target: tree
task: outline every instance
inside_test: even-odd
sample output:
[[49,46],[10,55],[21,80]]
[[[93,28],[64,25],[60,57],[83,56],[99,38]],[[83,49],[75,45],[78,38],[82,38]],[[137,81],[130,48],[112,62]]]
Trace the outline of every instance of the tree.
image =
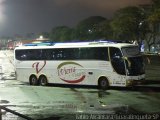
[[111,21],[110,20],[106,20],[101,22],[98,24],[97,31],[97,35],[98,33],[97,37],[99,34],[99,38],[102,39],[113,39],[113,31],[110,24]]
[[99,16],[94,16],[90,17],[79,22],[75,29],[75,37],[74,35],[75,39],[84,40],[98,39],[101,38],[100,31],[100,27],[99,25],[101,24],[98,24],[106,20],[106,18]]
[[142,40],[140,36],[141,33],[139,32],[144,32],[142,28],[142,27],[146,27],[147,26],[142,26],[140,25],[142,21],[144,21],[146,16],[144,10],[139,7],[126,7],[121,9],[116,12],[112,21],[111,24],[113,31],[113,36],[115,39],[119,39],[127,41],[136,40],[140,43],[141,43],[141,39]]
[[47,32],[43,32],[41,33],[44,38],[49,38],[49,33]]
[[160,24],[160,1],[158,0],[153,0],[153,3],[148,13],[148,17],[146,21],[148,22],[149,26],[150,33],[149,31],[146,38],[146,43],[148,47],[149,51],[150,51],[151,46],[156,44],[157,41],[156,41],[159,36],[160,38],[160,32],[159,28]]
[[71,36],[73,31],[72,28],[70,28],[66,26],[59,26],[54,28],[53,28],[51,32],[50,33],[49,37],[52,41],[57,42],[61,42],[70,41],[72,39]]
[[153,10],[160,9],[160,1],[158,0],[152,0],[153,4],[152,3],[152,8]]

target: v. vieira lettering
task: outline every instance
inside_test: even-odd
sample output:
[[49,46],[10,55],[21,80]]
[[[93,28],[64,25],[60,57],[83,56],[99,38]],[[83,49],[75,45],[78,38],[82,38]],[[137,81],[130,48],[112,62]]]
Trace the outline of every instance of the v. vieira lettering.
[[83,65],[82,67],[80,64],[73,62],[64,62],[60,64],[57,68],[57,70],[59,78],[65,82],[70,83],[78,83],[84,80],[86,76],[85,77],[85,73],[83,69]]
[[76,71],[76,67],[66,68],[65,67],[58,70],[58,76],[66,75],[69,74],[77,72]]

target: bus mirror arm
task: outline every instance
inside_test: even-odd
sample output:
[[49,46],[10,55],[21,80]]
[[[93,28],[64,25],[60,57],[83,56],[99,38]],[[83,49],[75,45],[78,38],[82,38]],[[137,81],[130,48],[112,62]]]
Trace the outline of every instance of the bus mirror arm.
[[124,56],[123,58],[122,56],[122,59],[127,61],[129,67],[131,67],[131,63],[129,59],[128,58]]

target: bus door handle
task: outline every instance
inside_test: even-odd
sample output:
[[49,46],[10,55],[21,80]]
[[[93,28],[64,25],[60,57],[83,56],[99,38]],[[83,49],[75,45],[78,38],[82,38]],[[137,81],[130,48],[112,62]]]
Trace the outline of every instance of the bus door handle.
[[94,73],[92,72],[88,72],[89,75],[92,75]]

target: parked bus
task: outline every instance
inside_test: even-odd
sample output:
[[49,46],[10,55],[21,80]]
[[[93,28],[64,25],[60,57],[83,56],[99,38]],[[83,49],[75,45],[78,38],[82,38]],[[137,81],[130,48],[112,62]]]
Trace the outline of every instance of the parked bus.
[[21,81],[30,83],[30,85],[40,85],[44,86],[50,83],[60,84],[83,85],[98,85],[99,88],[106,89],[110,86],[119,86],[124,87],[131,86],[139,82],[143,82],[145,78],[145,74],[143,58],[139,51],[139,47],[135,45],[126,43],[118,43],[96,42],[77,42],[73,43],[57,43],[52,46],[27,46],[19,47],[15,48],[14,55],[17,79]]

